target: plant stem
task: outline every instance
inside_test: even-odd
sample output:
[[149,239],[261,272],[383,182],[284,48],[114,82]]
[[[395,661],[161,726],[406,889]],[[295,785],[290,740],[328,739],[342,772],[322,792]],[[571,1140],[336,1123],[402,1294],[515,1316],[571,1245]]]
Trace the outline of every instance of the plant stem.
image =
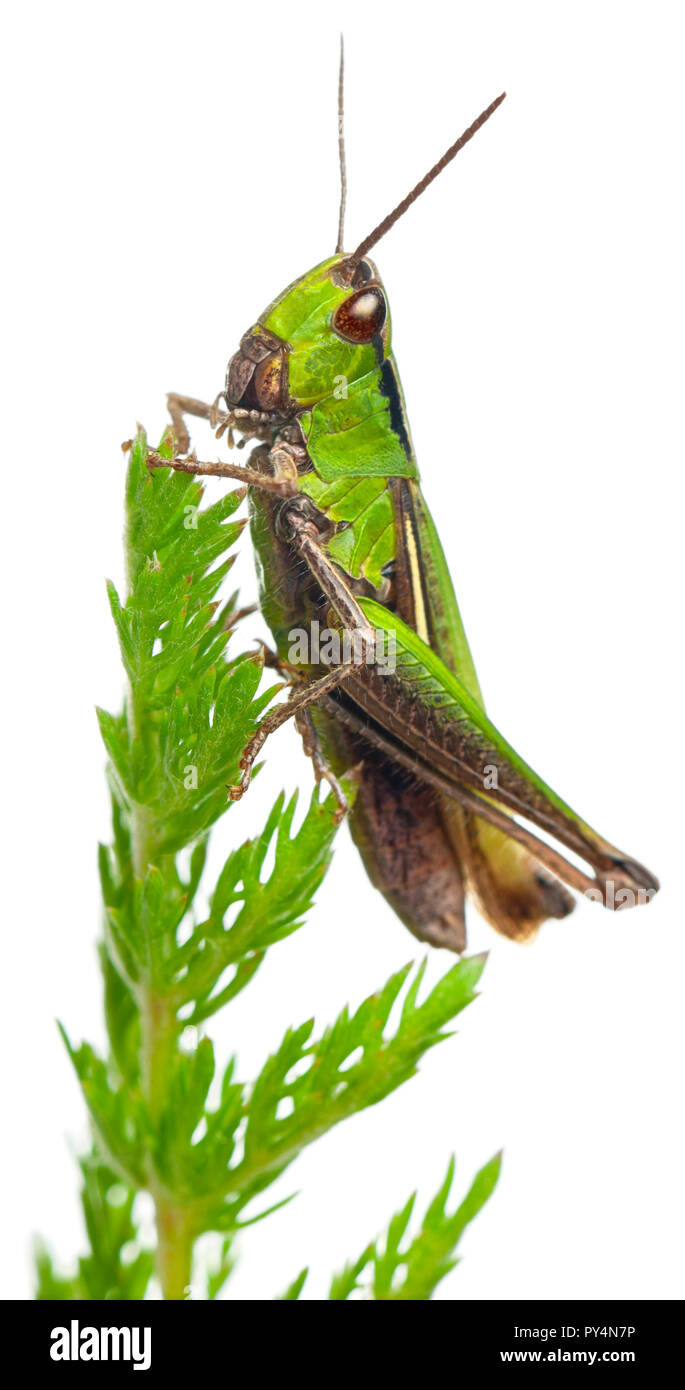
[[[175,1005],[148,980],[142,979],[136,991],[141,1027],[140,1067],[142,1088],[151,1122],[156,1127],[161,1117],[169,1090],[171,1067],[177,1044],[178,1024]],[[160,1188],[151,1163],[149,1177],[149,1189],[154,1203],[157,1238],[156,1269],[164,1300],[184,1301],[191,1280],[193,1247],[196,1234],[192,1210],[174,1201]],[[140,882],[144,881],[153,853],[149,811],[145,806],[133,801],[131,808],[131,838],[133,875]],[[136,689],[132,684],[129,699],[130,732],[132,740],[141,739],[143,720]],[[132,587],[131,552],[127,546],[129,591]]]
[[[161,1116],[167,1095],[171,1065],[175,1051],[178,1028],[174,1008],[166,997],[157,993],[149,984],[143,984],[138,991],[141,1026],[141,1079],[151,1122],[156,1126]],[[184,1300],[191,1280],[193,1246],[195,1234],[192,1211],[188,1207],[169,1199],[167,1194],[160,1190],[151,1165],[150,1178],[150,1191],[154,1201],[157,1236],[156,1266],[164,1300]]]
[[174,1011],[166,997],[159,994],[148,983],[141,983],[137,991],[141,1028],[141,1071],[142,1085],[151,1121],[156,1125],[160,1119],[168,1092],[169,1073],[176,1046],[177,1027]]
[[172,1203],[157,1194],[155,1198],[155,1211],[157,1235],[157,1273],[165,1300],[184,1301],[191,1281],[193,1247],[195,1235],[191,1212],[186,1208]]

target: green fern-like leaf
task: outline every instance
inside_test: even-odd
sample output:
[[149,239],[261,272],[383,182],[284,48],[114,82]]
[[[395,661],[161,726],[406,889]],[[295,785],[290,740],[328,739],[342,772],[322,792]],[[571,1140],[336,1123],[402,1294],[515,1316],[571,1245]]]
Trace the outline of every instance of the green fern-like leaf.
[[[424,1054],[448,1036],[448,1024],[474,999],[485,958],[462,959],[422,998],[423,967],[396,972],[382,988],[316,1035],[312,1019],[290,1028],[253,1079],[238,1077],[234,1059],[223,1065],[205,1029],[209,1020],[255,983],[264,957],[303,926],[329,864],[337,825],[335,797],[315,791],[296,832],[297,797],[278,796],[260,833],[229,851],[214,883],[205,882],[212,826],[231,806],[226,787],[237,779],[242,753],[282,685],[264,679],[263,652],[234,651],[239,615],[237,595],[219,599],[244,522],[235,517],[244,493],[236,490],[204,508],[199,482],[170,468],[148,468],[146,439],[140,431],[130,450],[126,495],[127,592],[107,590],[128,687],[120,712],[98,711],[112,804],[112,841],[99,847],[98,861],[103,905],[103,939],[100,946],[109,1052],[102,1057],[87,1043],[65,1042],[90,1116],[95,1148],[82,1163],[82,1204],[89,1248],[70,1277],[59,1272],[44,1245],[36,1250],[37,1296],[42,1299],[141,1299],[149,1288],[153,1257],[141,1244],[135,1211],[139,1191],[153,1196],[158,1234],[157,1273],[165,1298],[183,1299],[190,1283],[195,1242],[206,1233],[219,1233],[221,1246],[201,1285],[211,1300],[223,1293],[235,1265],[237,1235],[293,1199],[269,1200],[269,1189],[304,1149],[337,1124],[382,1100],[414,1075]],[[414,1199],[391,1221],[384,1240],[371,1245],[332,1281],[330,1298],[425,1299],[453,1266],[458,1238],[495,1183],[493,1166],[480,1173],[466,1199],[451,1217],[446,1212],[452,1169],[416,1235],[409,1235]],[[308,1274],[304,1268],[282,1296],[282,1302],[299,1300]],[[342,779],[348,803],[355,799],[355,774]],[[172,456],[168,435],[159,448],[164,459]]]
[[494,1190],[501,1169],[501,1155],[497,1155],[480,1170],[463,1201],[451,1216],[446,1211],[454,1176],[455,1160],[451,1159],[444,1182],[426,1211],[419,1230],[412,1238],[407,1236],[417,1196],[413,1193],[403,1208],[390,1220],[385,1236],[369,1245],[356,1262],[348,1265],[332,1279],[328,1298],[335,1301],[346,1300],[359,1291],[362,1297],[380,1301],[421,1301],[430,1299],[438,1284],[458,1263],[455,1252],[464,1230],[479,1212]]

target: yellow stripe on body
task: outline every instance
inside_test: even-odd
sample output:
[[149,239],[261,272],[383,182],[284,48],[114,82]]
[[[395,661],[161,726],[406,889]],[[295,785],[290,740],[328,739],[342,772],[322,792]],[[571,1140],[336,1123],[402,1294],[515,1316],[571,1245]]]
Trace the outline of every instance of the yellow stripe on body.
[[412,523],[412,517],[404,515],[404,524],[405,542],[410,572],[410,576],[415,613],[414,612],[416,633],[430,646],[429,632],[417,542]]

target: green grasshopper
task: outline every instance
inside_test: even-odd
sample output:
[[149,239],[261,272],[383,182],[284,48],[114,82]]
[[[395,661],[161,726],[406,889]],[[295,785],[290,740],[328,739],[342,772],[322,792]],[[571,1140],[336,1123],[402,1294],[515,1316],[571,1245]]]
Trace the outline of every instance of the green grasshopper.
[[[212,405],[180,395],[168,397],[178,447],[170,465],[190,473],[237,478],[249,487],[251,531],[258,561],[261,607],[277,646],[272,662],[291,675],[291,699],[268,714],[243,754],[241,782],[230,793],[235,800],[247,789],[256,756],[268,735],[293,714],[318,778],[331,782],[372,881],[415,937],[460,953],[465,948],[464,901],[468,891],[493,927],[515,941],[529,938],[546,918],[564,918],[575,904],[563,884],[615,908],[650,900],[659,887],[654,875],[599,836],[528,766],[488,719],[441,545],[422,492],[391,340],[390,314],[382,281],[368,253],[497,109],[505,94],[493,101],[391,213],[349,254],[342,250],[346,184],[342,118],[342,54],[338,117],[342,191],[337,252],[286,288],[244,336],[227,369],[225,389]],[[247,467],[196,460],[183,418],[189,414],[208,419],[218,434],[257,442]],[[292,631],[312,630],[315,623],[355,638],[355,658],[330,665],[319,656],[292,669]],[[515,817],[551,836],[592,868],[591,877]],[[358,789],[349,809],[338,777],[356,768]],[[373,659],[382,640],[394,651],[394,670]],[[149,465],[168,468],[170,461],[150,451]]]

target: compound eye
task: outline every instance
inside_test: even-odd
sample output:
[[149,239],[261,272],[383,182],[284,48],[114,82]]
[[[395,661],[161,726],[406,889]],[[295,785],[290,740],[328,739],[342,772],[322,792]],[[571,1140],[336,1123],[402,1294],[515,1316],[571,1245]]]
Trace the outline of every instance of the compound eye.
[[340,305],[336,311],[333,320],[334,330],[342,337],[354,343],[362,344],[370,342],[382,329],[386,316],[386,306],[383,292],[378,287],[360,288]]

